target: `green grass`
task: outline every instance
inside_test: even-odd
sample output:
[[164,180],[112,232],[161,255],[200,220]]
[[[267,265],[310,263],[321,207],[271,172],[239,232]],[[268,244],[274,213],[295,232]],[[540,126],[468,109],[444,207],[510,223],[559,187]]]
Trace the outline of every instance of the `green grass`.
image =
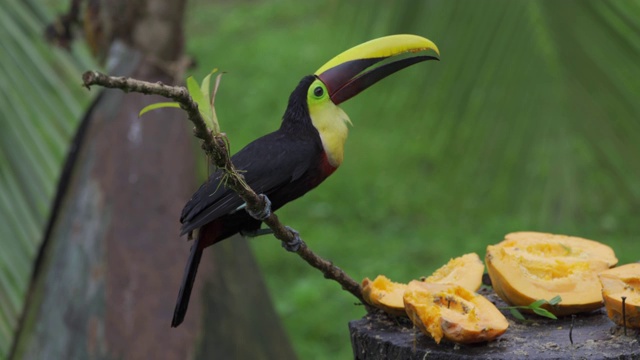
[[[298,230],[314,251],[344,269],[356,280],[383,273],[399,282],[427,275],[454,256],[474,251],[483,256],[487,245],[500,241],[505,233],[520,230],[535,230],[583,236],[611,244],[623,264],[640,259],[638,210],[640,206],[640,125],[637,121],[640,71],[633,60],[640,58],[640,39],[637,25],[618,13],[640,15],[639,2],[553,1],[517,2],[401,1],[393,4],[357,1],[343,4],[333,1],[300,2],[281,0],[215,4],[195,1],[187,14],[188,53],[196,58],[199,68],[194,72],[198,79],[215,67],[226,71],[216,103],[222,130],[228,134],[234,151],[278,126],[289,94],[301,77],[312,72],[337,53],[362,41],[392,33],[420,33],[440,46],[442,61],[416,65],[378,84],[342,106],[354,122],[342,167],[317,189],[278,212],[282,221]],[[365,314],[352,297],[295,256],[285,253],[274,239],[264,237],[251,241],[279,311],[300,358],[351,358],[347,322]]]

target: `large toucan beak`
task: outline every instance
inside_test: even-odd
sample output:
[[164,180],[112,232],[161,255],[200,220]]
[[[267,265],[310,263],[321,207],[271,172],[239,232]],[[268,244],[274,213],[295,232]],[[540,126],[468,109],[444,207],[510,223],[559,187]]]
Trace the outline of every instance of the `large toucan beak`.
[[[425,38],[414,35],[393,35],[372,40],[356,46],[336,56],[315,72],[316,77],[320,79],[328,89],[331,100],[337,105],[351,98],[382,79],[408,66],[427,60],[440,60],[435,56],[425,55],[421,52],[432,50],[439,56],[439,50],[433,42]],[[396,57],[402,54],[409,54],[401,59],[392,62],[378,63],[386,59]]]

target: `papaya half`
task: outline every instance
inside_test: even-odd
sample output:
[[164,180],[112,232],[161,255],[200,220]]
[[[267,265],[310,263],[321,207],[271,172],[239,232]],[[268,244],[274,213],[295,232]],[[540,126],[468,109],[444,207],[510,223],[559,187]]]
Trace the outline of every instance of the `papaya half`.
[[[599,274],[599,278],[602,286],[602,294],[607,312],[607,314],[612,321],[621,326],[626,326],[632,328],[640,328],[640,263],[632,263],[604,271]],[[623,310],[623,296],[624,298],[624,313]]]
[[618,261],[612,249],[608,246],[598,242],[577,237],[534,232],[519,232],[506,235],[505,240],[498,244],[488,246],[485,260],[494,290],[508,304],[516,306],[526,306],[539,299],[549,300],[559,295],[563,300],[553,307],[545,303],[544,308],[556,315],[566,315],[594,310],[602,306],[601,286],[597,274],[614,266]]

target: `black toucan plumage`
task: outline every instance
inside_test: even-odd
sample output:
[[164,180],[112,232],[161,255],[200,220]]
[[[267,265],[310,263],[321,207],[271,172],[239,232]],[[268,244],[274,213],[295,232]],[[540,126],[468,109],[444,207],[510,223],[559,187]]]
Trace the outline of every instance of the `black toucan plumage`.
[[[433,56],[415,55],[371,69],[373,65],[387,58],[403,53],[430,50],[438,51],[436,46],[429,40],[413,35],[396,35],[373,40],[348,50],[334,58],[318,70],[315,75],[304,76],[291,95],[279,129],[255,140],[232,156],[231,160],[244,177],[246,182],[256,193],[266,195],[271,202],[271,210],[275,211],[287,203],[298,198],[314,188],[335,171],[342,161],[344,142],[348,134],[347,125],[350,121],[346,114],[337,106],[391,73],[418,62],[437,58]],[[198,266],[204,249],[237,233],[250,234],[260,229],[261,221],[254,218],[243,208],[244,203],[238,195],[221,184],[222,172],[218,170],[201,186],[184,207],[181,218],[181,235],[197,231],[182,282],[172,322],[173,327],[178,326],[184,319]]]

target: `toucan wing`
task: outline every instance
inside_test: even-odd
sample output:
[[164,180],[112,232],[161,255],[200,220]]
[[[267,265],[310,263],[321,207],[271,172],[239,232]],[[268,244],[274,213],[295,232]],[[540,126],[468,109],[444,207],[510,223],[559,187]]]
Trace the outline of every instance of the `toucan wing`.
[[[308,171],[312,161],[309,160],[318,152],[317,144],[292,138],[277,131],[262,137],[249,144],[232,157],[231,160],[244,177],[247,184],[257,193],[269,194],[299,178]],[[236,211],[244,202],[236,193],[224,186],[221,171],[217,170],[196,192],[184,207],[181,217],[181,235],[194,230],[222,216]]]

